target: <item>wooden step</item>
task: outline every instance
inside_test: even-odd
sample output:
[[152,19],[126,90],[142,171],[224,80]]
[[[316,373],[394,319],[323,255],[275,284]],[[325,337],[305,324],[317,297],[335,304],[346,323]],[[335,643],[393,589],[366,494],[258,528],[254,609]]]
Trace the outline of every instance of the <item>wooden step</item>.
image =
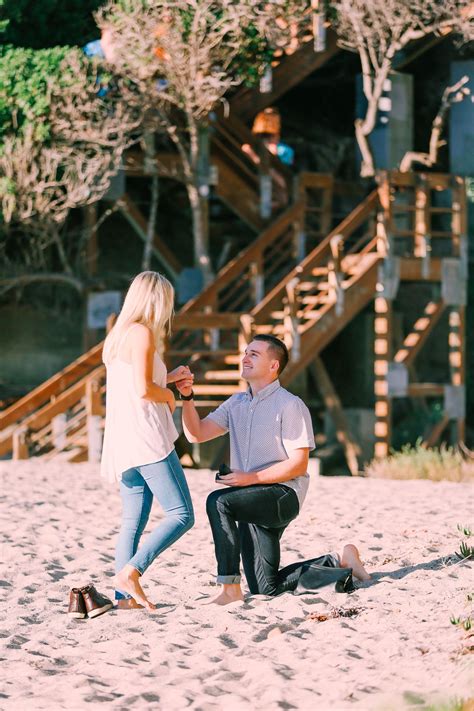
[[211,380],[215,381],[220,380],[233,380],[238,382],[241,378],[241,374],[239,370],[213,370],[205,373],[203,378],[206,380]]
[[193,390],[195,394],[200,395],[215,395],[228,396],[242,391],[242,387],[235,385],[224,385],[198,384],[193,386]]
[[171,357],[177,357],[188,358],[194,356],[194,360],[201,358],[211,358],[217,360],[221,360],[226,363],[232,363],[232,360],[227,360],[227,358],[236,358],[236,349],[228,350],[206,350],[184,349],[175,350],[171,349],[166,351],[165,356],[166,358]]
[[[316,281],[306,281],[298,283],[298,290],[299,292],[310,291],[316,288],[318,282]],[[327,274],[327,271],[324,273]]]
[[235,355],[230,355],[223,358],[223,362],[226,364],[239,365],[241,364],[242,356],[243,355],[237,354],[233,354]]
[[302,297],[301,296],[300,302],[305,305],[312,305],[320,303],[323,303],[322,299],[323,295],[321,294],[317,294],[319,295],[309,295]]

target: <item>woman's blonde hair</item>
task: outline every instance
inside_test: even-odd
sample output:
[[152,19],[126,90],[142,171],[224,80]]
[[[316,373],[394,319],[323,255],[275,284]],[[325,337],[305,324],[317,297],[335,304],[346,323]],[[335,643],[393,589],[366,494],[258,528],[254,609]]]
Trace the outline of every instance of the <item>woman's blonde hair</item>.
[[136,276],[133,280],[126,295],[122,308],[115,324],[105,339],[103,351],[103,362],[108,365],[117,355],[119,346],[128,328],[135,323],[144,324],[152,331],[158,351],[161,338],[170,331],[171,321],[174,311],[174,289],[171,283],[161,274],[151,271],[144,271]]

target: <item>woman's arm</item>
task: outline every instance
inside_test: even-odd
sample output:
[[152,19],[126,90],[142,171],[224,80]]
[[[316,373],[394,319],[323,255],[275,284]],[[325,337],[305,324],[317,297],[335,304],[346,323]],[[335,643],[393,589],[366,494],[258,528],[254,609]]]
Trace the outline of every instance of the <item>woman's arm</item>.
[[132,330],[129,336],[130,340],[131,358],[135,388],[137,395],[141,398],[155,402],[168,404],[173,413],[176,406],[174,394],[170,389],[158,386],[153,380],[153,370],[155,347],[153,336],[150,330],[145,326],[141,324],[137,324]]

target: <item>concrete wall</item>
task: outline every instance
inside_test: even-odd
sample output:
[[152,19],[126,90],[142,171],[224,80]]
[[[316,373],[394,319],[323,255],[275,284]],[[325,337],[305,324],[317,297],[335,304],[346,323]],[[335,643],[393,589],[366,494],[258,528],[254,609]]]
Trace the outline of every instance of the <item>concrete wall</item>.
[[27,306],[8,305],[0,309],[0,399],[20,396],[39,384],[80,355],[82,351],[82,315],[63,314]]

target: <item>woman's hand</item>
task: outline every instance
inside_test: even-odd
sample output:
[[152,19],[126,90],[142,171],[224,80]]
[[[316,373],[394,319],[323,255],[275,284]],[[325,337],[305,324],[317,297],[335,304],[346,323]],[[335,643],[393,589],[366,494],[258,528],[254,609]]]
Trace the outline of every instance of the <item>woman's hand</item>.
[[176,368],[168,373],[167,378],[167,383],[176,383],[177,381],[192,377],[193,377],[192,373],[188,366],[181,365]]

